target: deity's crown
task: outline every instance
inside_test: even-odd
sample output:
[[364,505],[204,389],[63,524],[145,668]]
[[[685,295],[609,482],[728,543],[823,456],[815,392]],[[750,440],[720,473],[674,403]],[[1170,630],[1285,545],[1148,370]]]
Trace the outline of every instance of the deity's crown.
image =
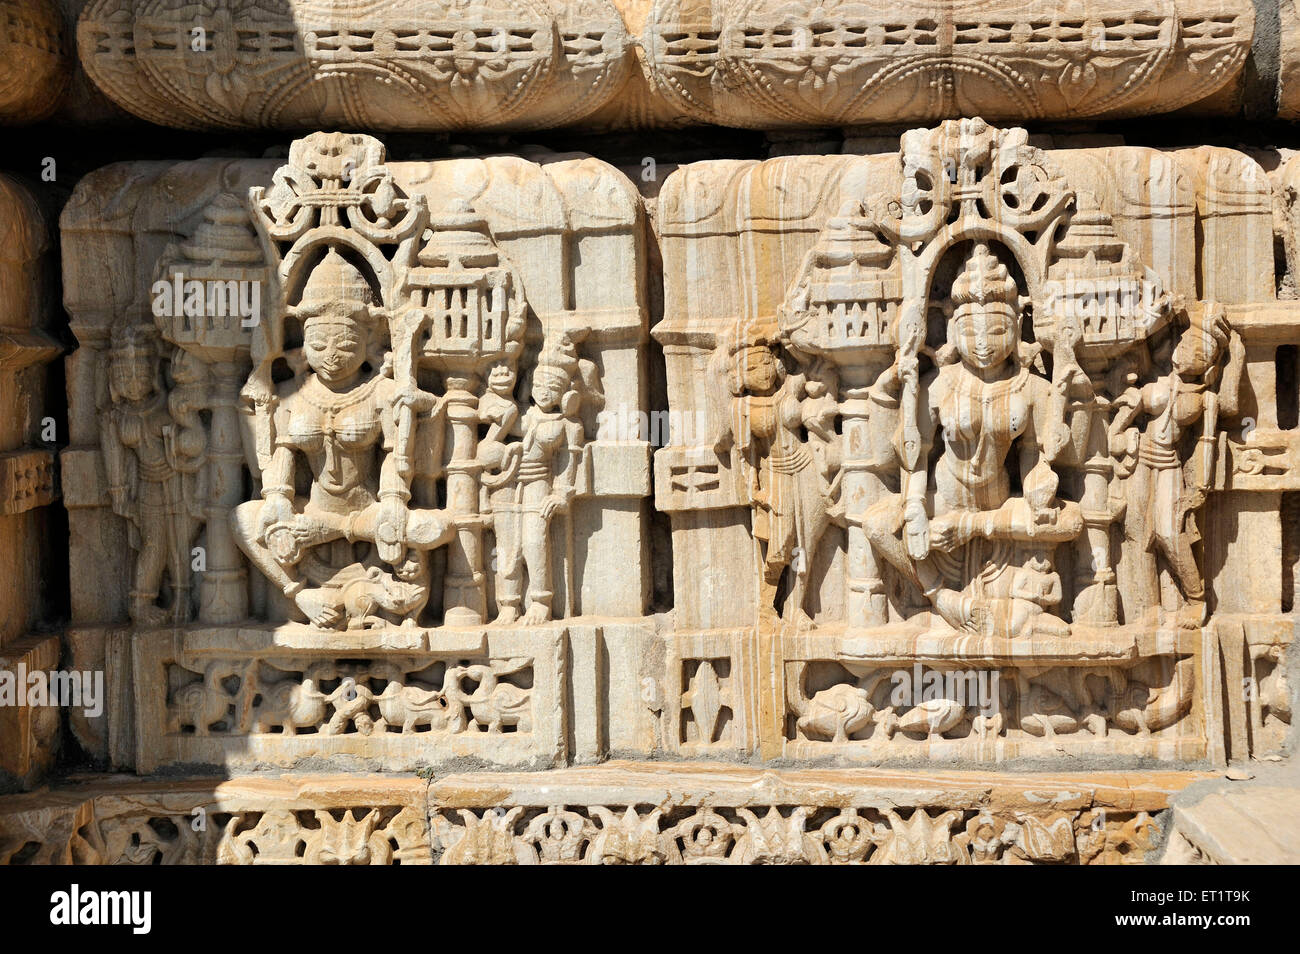
[[775,323],[764,321],[746,321],[737,326],[727,338],[727,350],[730,355],[742,357],[750,351],[770,351],[772,347],[780,343],[779,331]]
[[557,348],[547,345],[539,355],[533,373],[533,380],[547,380],[565,386],[570,384],[577,369],[577,361],[575,357]]
[[373,302],[373,291],[360,270],[341,255],[334,248],[330,248],[327,254],[312,270],[303,290],[299,304],[292,310],[295,315],[305,321],[318,317],[336,317],[368,307]]
[[984,243],[977,243],[966,260],[962,270],[953,283],[951,297],[953,304],[958,307],[974,303],[983,304],[1002,303],[1015,308],[1019,301],[1019,291],[1007,268],[992,254]]
[[118,328],[112,333],[110,352],[110,359],[130,359],[139,356],[152,356],[159,348],[159,335],[154,327],[143,324],[129,324]]

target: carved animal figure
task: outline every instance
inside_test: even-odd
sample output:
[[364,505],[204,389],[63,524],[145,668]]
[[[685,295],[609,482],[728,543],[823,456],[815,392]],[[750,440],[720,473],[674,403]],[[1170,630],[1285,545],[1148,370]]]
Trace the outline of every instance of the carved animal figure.
[[[464,712],[466,707],[477,722],[487,726],[489,732],[498,732],[506,725],[516,726],[520,732],[532,731],[530,692],[512,684],[500,682],[499,677],[521,669],[526,662],[508,661],[502,669],[480,664],[463,667],[454,667],[448,670],[443,690],[454,699],[456,710],[450,720],[454,731],[462,731],[465,725]],[[461,687],[461,679],[475,680],[478,684],[473,693],[465,693]]]
[[212,725],[224,719],[235,697],[222,685],[223,681],[236,674],[242,674],[238,666],[227,664],[212,664],[206,670],[203,680],[183,687],[176,691],[169,713],[169,733],[175,734],[181,732],[183,727],[193,726],[196,735],[208,735]]
[[849,736],[870,724],[875,711],[866,690],[847,684],[839,684],[817,692],[806,705],[805,710],[796,723],[798,730],[810,738],[829,738],[834,742],[847,742]]
[[400,732],[411,733],[419,726],[426,725],[436,732],[445,729],[448,721],[447,700],[442,690],[425,690],[417,686],[406,686],[393,679],[376,699],[382,716],[389,730],[400,725]]
[[266,733],[280,726],[286,735],[295,735],[298,728],[314,727],[323,722],[327,708],[327,696],[318,690],[313,678],[305,677],[301,683],[291,680],[279,683],[264,690],[262,702],[254,709],[251,719],[250,731],[254,733]]

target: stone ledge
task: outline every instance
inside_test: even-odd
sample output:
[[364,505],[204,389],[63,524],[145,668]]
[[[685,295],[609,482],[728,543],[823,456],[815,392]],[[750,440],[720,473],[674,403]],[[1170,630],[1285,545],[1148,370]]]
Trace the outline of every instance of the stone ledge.
[[776,771],[691,764],[615,763],[534,773],[463,773],[428,781],[418,776],[325,774],[230,779],[86,777],[55,788],[0,799],[0,858],[9,863],[437,863],[640,862],[699,863],[1139,863],[1160,844],[1161,815],[1183,787],[1215,777],[1206,773],[1176,772],[1012,775],[986,772]]
[[533,774],[472,774],[448,776],[430,784],[429,802],[435,854],[441,864],[774,863],[968,864],[973,863],[1140,863],[1159,841],[1158,815],[1181,788],[1207,775],[1177,772],[1025,775],[970,772],[939,773],[792,771],[615,762],[606,765]]

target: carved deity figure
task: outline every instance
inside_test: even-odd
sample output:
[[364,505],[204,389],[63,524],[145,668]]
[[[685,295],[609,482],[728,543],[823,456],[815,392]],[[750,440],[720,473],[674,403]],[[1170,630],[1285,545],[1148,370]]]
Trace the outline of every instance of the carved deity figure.
[[[102,448],[113,511],[128,521],[130,546],[138,552],[128,610],[132,620],[147,626],[188,620],[191,586],[191,548],[202,526],[207,435],[198,413],[203,404],[204,368],[185,352],[177,351],[172,361],[173,386],[169,393],[164,378],[159,343],[152,327],[129,325],[114,334],[108,369],[108,387],[111,404],[101,415]],[[171,608],[159,606],[157,600],[165,577],[172,591]]]
[[[1021,298],[1015,280],[985,244],[975,243],[952,287],[949,337],[958,358],[917,379],[917,370],[903,371],[904,382],[916,396],[922,451],[917,469],[903,472],[901,493],[882,501],[864,515],[864,528],[877,551],[920,587],[940,617],[958,630],[977,635],[1018,636],[1036,630],[1064,636],[1069,627],[1048,610],[1061,601],[1061,582],[1051,563],[1051,549],[1082,532],[1082,515],[1077,504],[1056,499],[1058,479],[1050,464],[1063,442],[1064,391],[1072,384],[1070,374],[1055,386],[1021,359]],[[1012,496],[1009,464],[1018,468],[1024,496]],[[943,443],[931,476],[927,463],[936,435]]]
[[[580,413],[584,399],[601,409],[604,401],[594,363],[578,358],[573,342],[566,336],[558,346],[543,349],[532,375],[531,404],[520,420],[512,394],[516,374],[505,364],[498,365],[489,373],[488,390],[479,405],[480,419],[490,427],[477,455],[494,470],[483,474],[482,480],[495,538],[495,594],[500,625],[520,621],[532,626],[549,620],[554,616],[550,532],[552,517],[569,512],[585,442],[585,432]],[[566,524],[568,545],[565,560],[566,570],[573,565],[572,522]],[[523,609],[525,570],[527,575],[527,610]],[[572,579],[565,592],[572,593]],[[512,434],[519,439],[506,442]]]
[[735,446],[747,474],[753,517],[753,535],[762,547],[760,613],[770,619],[778,617],[777,591],[787,567],[793,570],[790,601],[797,624],[807,627],[813,624],[807,609],[807,585],[811,562],[821,538],[832,521],[839,454],[833,422],[838,410],[827,382],[803,374],[789,375],[779,355],[776,340],[761,331],[735,343],[728,350],[730,363],[727,381],[732,396],[729,420],[715,442],[715,451],[725,455]]
[[[1245,346],[1239,334],[1230,328],[1221,306],[1209,305],[1194,317],[1173,348],[1170,373],[1142,386],[1129,388],[1115,402],[1119,409],[1110,427],[1112,451],[1121,462],[1120,472],[1130,471],[1125,532],[1131,544],[1126,555],[1137,562],[1135,605],[1150,615],[1169,610],[1184,629],[1203,626],[1206,616],[1204,582],[1192,547],[1200,538],[1194,516],[1204,502],[1214,476],[1218,420],[1237,414],[1238,394],[1245,367]],[[1162,559],[1185,602],[1181,609],[1161,607],[1158,558]],[[1188,455],[1183,439],[1200,421],[1203,427]],[[1145,427],[1139,430],[1135,422],[1145,417]]]
[[[280,385],[271,420],[272,458],[262,474],[262,500],[243,503],[231,516],[236,539],[251,561],[318,627],[355,626],[383,622],[383,613],[411,619],[428,598],[428,552],[452,540],[456,528],[443,511],[408,508],[410,490],[399,473],[394,449],[398,441],[401,412],[432,417],[423,426],[438,426],[441,404],[431,393],[398,386],[383,355],[385,343],[379,309],[371,305],[371,288],[358,269],[332,248],[309,275],[300,303],[288,311],[303,324],[304,373]],[[309,465],[311,481],[306,497],[297,494],[295,478],[300,457]],[[372,544],[358,560],[353,544]]]

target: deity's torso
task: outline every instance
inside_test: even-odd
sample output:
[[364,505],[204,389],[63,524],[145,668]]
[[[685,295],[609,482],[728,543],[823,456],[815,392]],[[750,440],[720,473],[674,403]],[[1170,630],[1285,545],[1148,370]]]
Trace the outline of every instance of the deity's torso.
[[550,480],[552,476],[552,461],[556,452],[567,444],[567,420],[557,412],[547,412],[532,406],[525,415],[523,423],[524,436],[522,443],[519,477],[520,481]]
[[1168,405],[1173,395],[1173,377],[1169,376],[1142,387],[1142,404],[1152,421],[1142,434],[1139,445],[1139,458],[1149,465],[1163,469],[1178,467],[1177,447],[1184,428],[1194,423],[1201,415],[1204,403],[1202,389],[1185,386],[1177,394],[1171,414]]
[[301,453],[308,459],[313,477],[311,503],[329,510],[354,509],[376,501],[376,445],[382,441],[384,417],[390,407],[394,385],[390,378],[375,377],[342,393],[331,392],[312,374],[301,387],[283,397],[277,412],[277,443]]
[[114,421],[121,445],[135,453],[138,463],[138,474],[141,480],[152,483],[162,482],[174,473],[167,454],[166,437],[167,428],[172,426],[172,420],[163,395],[156,395],[145,404],[118,407],[114,413]]
[[807,450],[798,436],[798,429],[802,423],[799,402],[783,389],[770,396],[748,395],[740,399],[741,425],[746,427],[753,440],[757,457],[763,461],[763,469],[772,469],[780,473],[793,473],[807,464],[810,459]]
[[1010,496],[1009,481],[1005,461],[1013,443],[1028,427],[1034,399],[1034,378],[1028,369],[1022,369],[1013,377],[988,383],[958,364],[940,368],[930,386],[932,410],[942,431],[944,449],[936,474],[937,489],[949,505],[962,508],[991,509],[999,506]]

